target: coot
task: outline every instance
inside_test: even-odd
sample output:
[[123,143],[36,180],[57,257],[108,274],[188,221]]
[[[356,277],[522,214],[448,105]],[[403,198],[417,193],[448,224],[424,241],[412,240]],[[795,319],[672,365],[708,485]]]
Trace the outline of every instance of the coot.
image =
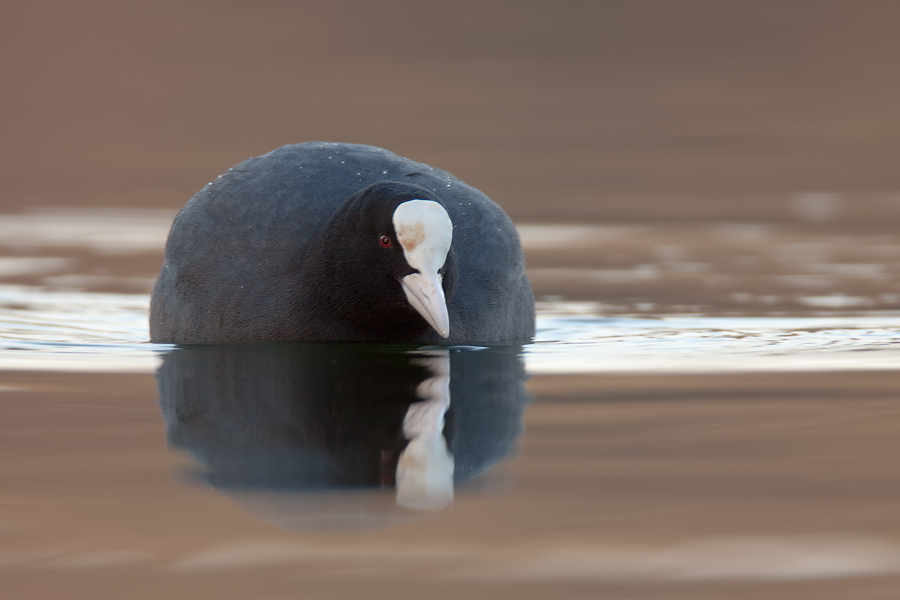
[[195,343],[287,341],[375,341],[447,344],[496,344],[522,342],[534,335],[534,301],[517,232],[508,216],[483,193],[442,171],[372,146],[326,143],[303,143],[284,147],[240,163],[198,192],[178,214],[168,237],[164,263],[151,299],[150,332],[152,342]]

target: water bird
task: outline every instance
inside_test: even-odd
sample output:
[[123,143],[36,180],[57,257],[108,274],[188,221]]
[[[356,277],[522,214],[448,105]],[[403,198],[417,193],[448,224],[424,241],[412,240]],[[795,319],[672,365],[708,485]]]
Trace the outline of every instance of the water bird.
[[446,172],[372,146],[313,142],[289,145],[238,164],[199,191],[176,216],[166,244],[165,259],[150,302],[150,340],[180,344],[291,341],[414,342],[437,344],[500,344],[525,342],[534,335],[534,297],[524,269],[524,257],[516,228],[503,210],[483,193]]

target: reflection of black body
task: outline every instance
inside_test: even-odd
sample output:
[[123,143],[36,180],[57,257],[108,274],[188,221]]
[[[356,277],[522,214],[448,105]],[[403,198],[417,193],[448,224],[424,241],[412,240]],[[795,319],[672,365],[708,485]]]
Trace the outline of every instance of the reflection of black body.
[[[157,375],[161,407],[166,420],[169,444],[190,451],[209,470],[202,477],[218,488],[318,489],[381,486],[392,484],[398,456],[407,443],[400,428],[410,403],[417,401],[416,386],[433,374],[420,363],[421,355],[381,346],[337,344],[275,344],[182,347],[167,354]],[[524,389],[524,370],[518,356],[519,347],[450,351],[451,399],[444,434],[455,460],[454,480],[462,481],[478,474],[509,453],[521,429],[522,412],[528,397]]]

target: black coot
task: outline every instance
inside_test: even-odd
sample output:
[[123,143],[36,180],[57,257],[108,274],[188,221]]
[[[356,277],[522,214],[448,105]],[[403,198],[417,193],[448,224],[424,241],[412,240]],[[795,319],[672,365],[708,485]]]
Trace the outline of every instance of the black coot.
[[507,214],[482,193],[444,172],[372,146],[325,143],[304,143],[284,147],[239,164],[197,193],[177,216],[168,238],[164,263],[151,300],[150,333],[154,342],[195,343],[270,341],[378,341],[453,344],[498,344],[524,341],[534,335],[534,301],[517,232]]

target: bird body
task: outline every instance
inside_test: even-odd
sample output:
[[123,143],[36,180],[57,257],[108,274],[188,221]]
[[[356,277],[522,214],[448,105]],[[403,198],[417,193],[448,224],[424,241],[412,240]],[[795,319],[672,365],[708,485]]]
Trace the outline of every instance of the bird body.
[[517,232],[509,217],[484,194],[445,172],[371,146],[325,143],[304,143],[284,147],[240,163],[198,192],[176,217],[167,242],[165,261],[151,299],[150,330],[152,342],[203,343],[290,341],[376,341],[451,344],[500,344],[526,341],[534,334],[534,301]]

